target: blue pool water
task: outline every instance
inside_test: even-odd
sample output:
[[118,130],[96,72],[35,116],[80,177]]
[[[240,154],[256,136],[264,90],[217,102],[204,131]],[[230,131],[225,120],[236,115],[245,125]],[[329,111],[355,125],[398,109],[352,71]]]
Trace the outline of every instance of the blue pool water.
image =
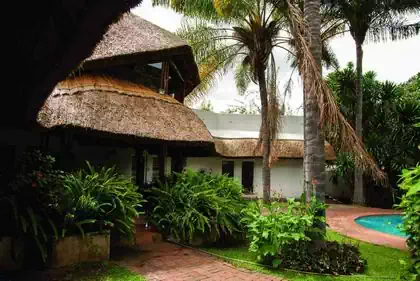
[[402,237],[408,237],[400,228],[403,221],[402,219],[402,215],[377,215],[375,216],[368,216],[360,217],[355,220],[358,224],[364,227],[378,231]]

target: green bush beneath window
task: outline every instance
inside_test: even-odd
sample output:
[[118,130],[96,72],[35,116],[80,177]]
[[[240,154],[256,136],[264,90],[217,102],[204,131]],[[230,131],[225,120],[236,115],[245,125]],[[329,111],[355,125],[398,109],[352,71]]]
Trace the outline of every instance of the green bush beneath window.
[[202,240],[205,242],[232,242],[244,239],[244,228],[241,222],[241,211],[244,206],[244,202],[242,198],[243,189],[241,184],[235,179],[222,175],[214,175],[203,172],[197,172],[190,170],[186,170],[181,173],[175,173],[163,183],[158,183],[146,192],[146,197],[150,211],[149,218],[154,225],[164,234],[182,242],[193,243],[198,240]]

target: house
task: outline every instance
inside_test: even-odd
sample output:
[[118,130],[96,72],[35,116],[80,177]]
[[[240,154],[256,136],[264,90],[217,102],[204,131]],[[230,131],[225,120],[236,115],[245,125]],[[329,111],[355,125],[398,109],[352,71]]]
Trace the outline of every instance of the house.
[[[196,114],[203,120],[214,139],[215,147],[215,154],[207,157],[188,157],[186,167],[197,170],[205,170],[220,174],[227,174],[236,178],[242,183],[246,192],[262,197],[263,193],[262,184],[262,148],[258,149],[258,143],[261,120],[261,115],[249,115],[214,113],[214,112],[195,110]],[[303,191],[303,157],[304,153],[303,116],[284,116],[281,121],[280,132],[272,147],[273,158],[274,162],[271,168],[271,196],[292,197],[299,197]],[[325,143],[325,160],[335,160],[335,154],[331,144]]]
[[[172,171],[180,171],[186,167],[198,170],[205,170],[234,176],[242,182],[247,192],[262,197],[262,163],[261,150],[257,149],[259,130],[261,121],[259,115],[233,115],[194,111],[183,104],[185,98],[200,82],[198,71],[191,48],[177,36],[129,13],[111,26],[90,57],[66,79],[58,84],[48,97],[37,116],[39,127],[22,130],[4,130],[0,132],[0,148],[5,156],[0,163],[2,167],[8,167],[24,149],[30,146],[38,147],[56,156],[60,166],[67,170],[80,168],[86,160],[99,165],[115,166],[125,174],[131,176],[140,187],[156,179],[162,179]],[[271,180],[272,191],[284,197],[297,197],[303,192],[303,117],[283,117],[281,132],[273,147],[274,163],[272,167]],[[332,160],[335,156],[331,146],[326,143],[326,159]]]
[[213,139],[203,122],[191,109],[183,105],[184,99],[200,81],[198,71],[191,48],[177,36],[135,15],[127,13],[116,23],[111,26],[88,59],[66,79],[58,84],[51,93],[38,113],[37,121],[40,126],[23,130],[4,130],[0,132],[0,147],[10,152],[10,159],[3,159],[4,165],[8,165],[28,147],[38,147],[56,156],[61,166],[68,170],[80,168],[86,159],[94,164],[115,165],[125,174],[134,176],[136,181],[140,186],[149,178],[162,178],[171,170],[180,171],[184,168],[185,156],[196,156],[214,149]]

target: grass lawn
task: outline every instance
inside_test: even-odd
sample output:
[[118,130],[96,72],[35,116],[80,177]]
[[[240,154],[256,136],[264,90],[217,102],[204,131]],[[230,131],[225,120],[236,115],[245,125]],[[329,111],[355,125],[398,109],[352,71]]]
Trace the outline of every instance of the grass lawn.
[[[352,281],[397,280],[402,270],[399,260],[408,260],[408,253],[400,250],[375,245],[348,238],[334,232],[328,230],[327,234],[329,240],[341,241],[359,245],[362,256],[368,261],[367,269],[363,275],[355,276],[348,276],[332,277],[319,275],[303,274],[278,270],[270,269],[257,265],[234,261],[229,261],[236,266],[242,267],[272,275],[282,277],[291,281],[322,281],[327,280]],[[220,255],[231,258],[255,262],[257,256],[253,253],[250,253],[246,247],[240,248],[229,248],[225,249],[211,248],[205,248],[203,250]]]

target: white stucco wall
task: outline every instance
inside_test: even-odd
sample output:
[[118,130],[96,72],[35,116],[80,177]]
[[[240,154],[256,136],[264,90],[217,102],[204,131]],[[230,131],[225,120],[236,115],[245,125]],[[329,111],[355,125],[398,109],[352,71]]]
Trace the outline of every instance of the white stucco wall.
[[[203,121],[209,130],[209,131],[213,137],[224,138],[258,138],[261,124],[261,115],[251,115],[231,114],[217,113],[199,110],[193,110]],[[280,139],[284,139],[303,140],[303,116],[285,116],[281,119],[280,132],[277,138]]]
[[222,159],[219,157],[191,157],[186,159],[186,168],[188,168],[196,171],[203,170],[217,174],[221,174],[222,170]]
[[[271,180],[272,196],[280,196],[284,198],[299,198],[303,191],[303,159],[287,159],[281,160],[274,165],[271,170]],[[234,177],[241,182],[242,180],[242,161],[254,161],[254,194],[261,198],[263,197],[262,178],[262,159],[258,158],[254,159],[224,159],[220,157],[193,157],[191,158],[187,158],[186,167],[195,170],[203,169],[217,174],[221,174],[222,168],[222,160],[234,161]]]

